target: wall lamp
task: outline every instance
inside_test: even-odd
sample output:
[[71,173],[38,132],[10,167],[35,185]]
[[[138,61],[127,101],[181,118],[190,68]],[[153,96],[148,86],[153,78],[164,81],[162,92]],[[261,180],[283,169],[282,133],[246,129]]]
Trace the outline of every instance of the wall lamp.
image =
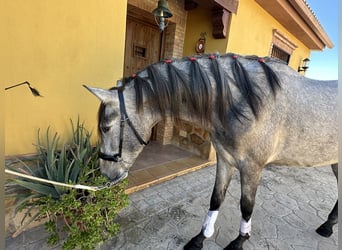
[[298,72],[302,72],[300,71],[306,72],[306,71],[309,67],[309,65],[310,59],[308,58],[306,58],[303,60],[302,67],[299,66],[298,68]]
[[[158,0],[158,7],[152,11],[153,16],[154,15],[156,22],[159,27],[160,31],[163,31],[168,24],[168,18],[172,17],[173,15],[169,9],[168,8],[168,1],[166,0]],[[167,21],[166,25],[165,23],[165,18]]]

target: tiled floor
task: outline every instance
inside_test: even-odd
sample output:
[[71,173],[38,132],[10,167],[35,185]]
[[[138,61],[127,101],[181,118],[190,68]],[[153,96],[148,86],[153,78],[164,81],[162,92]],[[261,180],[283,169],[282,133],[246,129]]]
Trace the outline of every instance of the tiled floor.
[[132,171],[144,169],[154,167],[154,166],[181,159],[188,158],[194,155],[194,154],[171,144],[165,145],[161,145],[159,142],[151,141],[144,149],[142,153],[138,157],[136,161],[130,170]]
[[135,163],[131,168],[128,178],[129,185],[126,191],[127,193],[131,193],[153,185],[176,177],[202,168],[213,164],[213,162],[209,162],[194,154],[172,145],[161,145],[156,142],[151,142],[138,157]]

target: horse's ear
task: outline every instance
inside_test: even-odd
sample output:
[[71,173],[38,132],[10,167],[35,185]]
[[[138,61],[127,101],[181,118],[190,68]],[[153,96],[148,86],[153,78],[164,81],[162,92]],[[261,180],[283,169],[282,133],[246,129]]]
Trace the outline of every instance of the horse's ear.
[[83,85],[86,89],[96,96],[101,102],[106,103],[110,102],[114,102],[116,101],[116,97],[114,92],[112,91],[99,88],[95,88],[84,85]]

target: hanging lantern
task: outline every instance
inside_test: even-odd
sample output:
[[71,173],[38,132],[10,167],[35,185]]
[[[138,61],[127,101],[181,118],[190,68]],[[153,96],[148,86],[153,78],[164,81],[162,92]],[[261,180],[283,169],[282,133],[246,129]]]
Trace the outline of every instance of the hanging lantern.
[[[168,18],[172,17],[173,16],[171,12],[168,8],[168,1],[166,0],[159,0],[158,3],[158,7],[152,11],[152,13],[154,16],[157,24],[160,30],[163,31],[168,24]],[[166,24],[165,22],[166,20]]]

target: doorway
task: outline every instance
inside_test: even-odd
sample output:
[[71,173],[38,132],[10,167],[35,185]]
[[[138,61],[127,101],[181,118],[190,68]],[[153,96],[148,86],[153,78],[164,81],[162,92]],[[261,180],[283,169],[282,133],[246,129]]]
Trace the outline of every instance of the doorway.
[[[178,16],[173,22],[171,21],[167,28],[162,33],[158,28],[151,12],[147,10],[146,5],[141,3],[144,1],[135,1],[134,4],[127,4],[126,34],[124,68],[124,76],[129,76],[137,73],[149,65],[157,62],[166,57],[181,57],[181,49],[183,40],[179,39],[184,36],[185,23],[185,15]],[[129,187],[127,192],[133,192],[138,190],[166,180],[196,170],[211,163],[190,151],[174,144],[172,140],[174,137],[174,125],[172,119],[166,119],[159,123],[152,129],[151,142],[146,146],[133,165],[129,175]],[[179,10],[183,10],[183,6],[179,6]],[[177,24],[177,20],[183,22]]]

